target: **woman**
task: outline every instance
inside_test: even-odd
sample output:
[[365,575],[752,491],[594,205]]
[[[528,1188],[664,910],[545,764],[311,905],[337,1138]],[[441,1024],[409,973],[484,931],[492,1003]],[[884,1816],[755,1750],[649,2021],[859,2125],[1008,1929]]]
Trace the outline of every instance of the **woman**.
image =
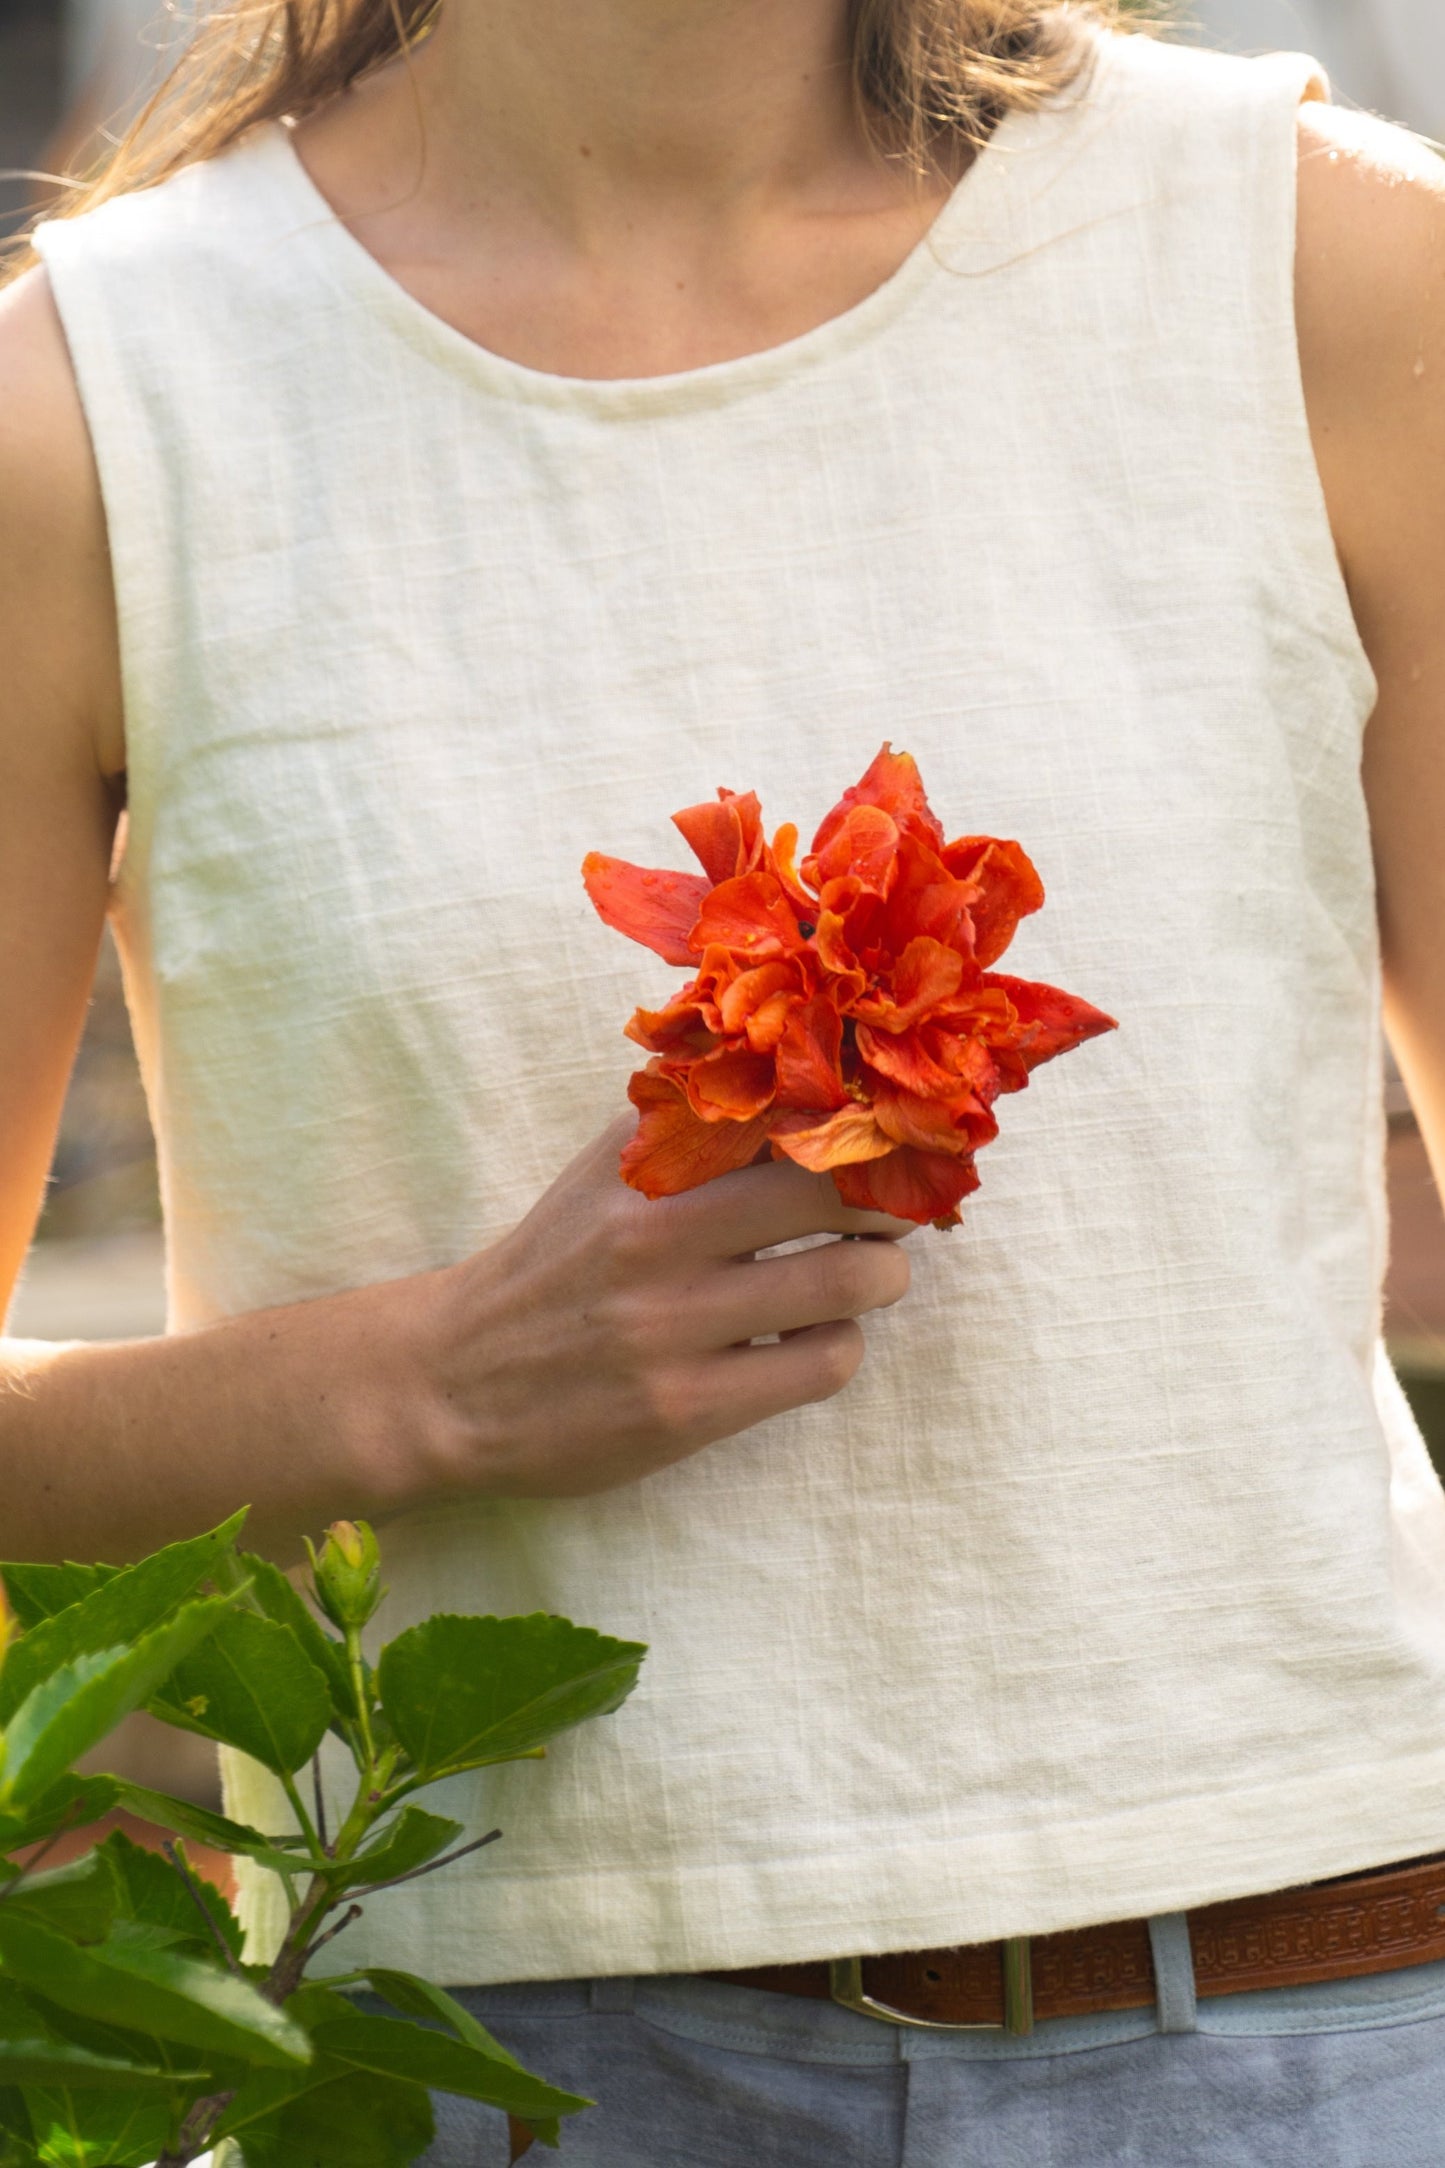
[[[464,0],[389,8],[293,3],[216,28],[113,177],[49,227],[3,307],[0,812],[5,1284],[26,1248],[104,910],[115,912],[162,1153],[174,1333],[155,1344],[5,1351],[10,1550],[114,1557],[214,1520],[244,1496],[280,1554],[338,1512],[386,1518],[391,1622],[435,1608],[553,1609],[652,1644],[643,1687],[620,1715],[488,1790],[506,1839],[467,1882],[420,1883],[370,1909],[344,1962],[412,1961],[465,1989],[512,2046],[602,2103],[566,2135],[578,2162],[618,2164],[1436,2162],[1444,2102],[1445,1503],[1377,1341],[1383,1248],[1378,997],[1436,1161],[1445,1160],[1445,780],[1445,189],[1409,139],[1330,111],[1310,62],[1187,55],[1024,0]],[[948,825],[1023,839],[1050,891],[1009,958],[1121,1021],[1014,1104],[961,1234],[773,1250],[801,1238],[902,1232],[780,1164],[651,1204],[617,1180],[627,1009],[663,989],[586,910],[576,871],[587,847],[656,862],[670,811],[722,785],[761,790],[773,818],[817,816],[888,737],[912,750]],[[437,2163],[503,2160],[491,2117],[441,2103]],[[230,1769],[234,1805],[274,1811],[258,1771]]]

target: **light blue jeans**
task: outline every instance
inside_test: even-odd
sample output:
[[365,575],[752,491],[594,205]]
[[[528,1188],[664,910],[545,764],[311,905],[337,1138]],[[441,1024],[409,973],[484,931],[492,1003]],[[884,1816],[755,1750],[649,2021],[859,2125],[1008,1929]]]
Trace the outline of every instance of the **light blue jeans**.
[[[1445,2168],[1445,1963],[1303,1988],[1210,1998],[1197,2004],[1182,1917],[1150,1922],[1160,1994],[1156,2009],[1040,2022],[1032,2037],[900,2030],[826,2003],[686,1976],[456,1990],[462,2000],[535,2072],[599,2102],[564,2124],[561,2156],[534,2148],[526,2168],[557,2158],[568,2168]],[[507,2168],[505,2119],[454,2098],[437,2099],[437,2139],[424,2168]]]

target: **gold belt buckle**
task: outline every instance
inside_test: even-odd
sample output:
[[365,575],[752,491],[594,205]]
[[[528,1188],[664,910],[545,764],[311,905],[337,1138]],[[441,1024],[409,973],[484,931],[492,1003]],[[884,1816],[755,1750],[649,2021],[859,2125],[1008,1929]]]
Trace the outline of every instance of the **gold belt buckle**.
[[1002,1945],[1004,2016],[1002,2025],[986,2022],[960,2024],[926,2020],[904,2013],[869,1996],[863,1989],[861,1956],[830,1961],[830,1994],[835,2004],[896,2026],[942,2031],[1003,2030],[1014,2036],[1030,2036],[1034,2027],[1030,1942],[1028,1937],[1005,1938]]

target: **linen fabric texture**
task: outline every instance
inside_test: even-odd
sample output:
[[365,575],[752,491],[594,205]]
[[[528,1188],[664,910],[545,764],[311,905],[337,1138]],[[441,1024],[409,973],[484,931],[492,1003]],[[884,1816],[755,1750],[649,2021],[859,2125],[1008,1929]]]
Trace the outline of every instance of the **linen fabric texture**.
[[[373,1900],[335,1955],[473,1983],[693,1970],[973,1941],[1178,1909],[1435,1850],[1445,1796],[1445,1502],[1380,1342],[1385,1220],[1379,952],[1360,746],[1376,690],[1336,561],[1304,411],[1292,304],[1296,106],[1325,88],[1306,57],[1245,61],[1105,35],[1086,82],[1000,130],[898,274],[854,309],[773,351],[650,381],[569,381],[488,354],[412,300],[330,213],[280,125],[158,187],[40,231],[99,457],[119,594],[132,806],[114,910],[161,1156],[173,1330],[450,1263],[502,1235],[624,1102],[627,1014],[678,976],[595,921],[579,882],[585,850],[685,865],[667,816],[726,784],[807,831],[887,738],[915,754],[946,831],[1020,838],[1049,891],[1004,962],[1092,1001],[1121,1022],[1009,1099],[961,1232],[915,1238],[910,1297],[868,1324],[869,1358],[849,1390],[598,1498],[437,1503],[385,1530],[389,1633],[436,1609],[555,1612],[652,1646],[633,1699],[531,1762],[442,1788],[431,1803],[505,1839],[465,1867]],[[230,1810],[284,1827],[273,1780],[231,1756]],[[244,1899],[258,1950],[277,1927],[275,1890],[253,1878]]]

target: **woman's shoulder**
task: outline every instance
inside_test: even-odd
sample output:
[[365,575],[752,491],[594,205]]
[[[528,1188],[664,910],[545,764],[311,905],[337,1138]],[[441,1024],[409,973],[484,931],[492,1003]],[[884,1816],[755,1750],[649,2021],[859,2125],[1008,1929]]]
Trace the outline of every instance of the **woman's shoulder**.
[[1383,396],[1393,410],[1390,417],[1408,428],[1412,408],[1423,417],[1445,401],[1445,160],[1423,140],[1374,116],[1320,103],[1303,105],[1298,118],[1298,293],[1301,341],[1313,370],[1340,398],[1364,409]]
[[44,269],[32,270],[0,294],[0,497],[7,514],[0,526],[0,649],[7,655],[10,696],[0,707],[0,734],[43,732],[52,753],[67,758],[62,740],[75,739],[72,751],[94,759],[105,774],[124,766],[114,615],[104,511],[93,449],[64,332]]

